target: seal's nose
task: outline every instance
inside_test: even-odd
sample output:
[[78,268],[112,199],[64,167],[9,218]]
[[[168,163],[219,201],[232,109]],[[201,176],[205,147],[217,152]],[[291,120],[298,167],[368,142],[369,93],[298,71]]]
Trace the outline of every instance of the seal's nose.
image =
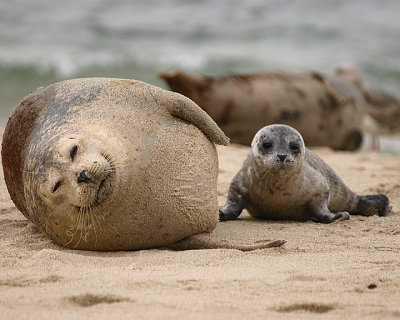
[[83,182],[85,183],[89,182],[91,178],[87,171],[85,170],[83,170],[79,175],[77,179],[78,184],[79,183]]
[[283,155],[279,154],[277,156],[281,162],[284,162],[285,158],[286,160],[287,155]]

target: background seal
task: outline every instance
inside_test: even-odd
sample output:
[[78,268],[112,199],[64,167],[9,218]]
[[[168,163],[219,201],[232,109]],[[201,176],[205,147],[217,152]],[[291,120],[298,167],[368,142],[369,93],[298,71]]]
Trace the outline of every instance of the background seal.
[[232,142],[249,145],[257,131],[264,126],[279,123],[285,124],[295,128],[302,134],[307,146],[327,146],[334,149],[347,150],[355,150],[360,147],[362,140],[363,118],[365,114],[365,102],[362,94],[356,86],[334,75],[328,75],[316,72],[294,72],[272,71],[249,74],[236,74],[218,77],[208,77],[190,74],[178,71],[166,71],[158,75],[167,82],[172,91],[178,92],[188,97],[194,101],[211,116],[226,134],[230,137]]

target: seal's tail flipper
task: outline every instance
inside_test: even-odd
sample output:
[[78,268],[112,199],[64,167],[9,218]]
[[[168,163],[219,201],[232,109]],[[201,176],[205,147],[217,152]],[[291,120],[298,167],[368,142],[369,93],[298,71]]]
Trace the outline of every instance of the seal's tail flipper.
[[204,111],[194,102],[188,98],[177,93],[170,92],[171,98],[166,105],[168,112],[173,116],[180,119],[187,121],[192,124],[198,128],[213,142],[217,144],[224,145],[229,145],[229,139],[212,119],[208,114]]
[[388,214],[391,210],[391,206],[389,206],[389,200],[386,195],[382,194],[375,195],[371,195],[359,196],[359,200],[357,206],[355,210],[352,214],[358,214],[366,216],[369,216],[377,214],[380,216],[384,216]]
[[169,245],[164,248],[178,251],[187,250],[210,249],[234,249],[242,251],[251,251],[255,250],[276,247],[280,247],[287,242],[284,240],[274,240],[276,241],[266,240],[258,241],[257,243],[248,245],[242,244],[232,243],[231,241],[218,239],[213,239],[210,234],[200,233],[189,237],[175,243]]

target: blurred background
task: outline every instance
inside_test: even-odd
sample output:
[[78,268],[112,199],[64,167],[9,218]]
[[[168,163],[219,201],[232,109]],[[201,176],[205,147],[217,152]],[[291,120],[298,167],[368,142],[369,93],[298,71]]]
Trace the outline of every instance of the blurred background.
[[166,87],[157,77],[158,71],[175,69],[209,75],[270,70],[314,70],[329,72],[340,64],[350,64],[359,68],[367,85],[383,89],[399,96],[400,80],[400,1],[396,0],[237,0],[163,0],[67,0],[13,0],[0,2],[0,126],[4,126],[12,109],[18,101],[39,86],[44,86],[60,80],[79,77],[100,76],[131,78]]

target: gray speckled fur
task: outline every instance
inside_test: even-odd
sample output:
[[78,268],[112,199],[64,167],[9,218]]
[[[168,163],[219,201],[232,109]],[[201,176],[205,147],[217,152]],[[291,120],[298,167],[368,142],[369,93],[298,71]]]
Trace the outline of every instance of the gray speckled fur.
[[[263,128],[255,136],[252,143],[252,149],[244,164],[231,183],[226,204],[220,211],[220,220],[229,220],[237,218],[245,207],[254,218],[271,219],[306,220],[311,219],[320,222],[329,223],[337,219],[348,219],[350,214],[370,215],[374,214],[385,215],[388,211],[388,198],[384,195],[361,196],[352,192],[335,172],[320,158],[305,147],[302,137],[295,129],[284,125],[272,125]],[[279,157],[284,158],[283,162]]]

